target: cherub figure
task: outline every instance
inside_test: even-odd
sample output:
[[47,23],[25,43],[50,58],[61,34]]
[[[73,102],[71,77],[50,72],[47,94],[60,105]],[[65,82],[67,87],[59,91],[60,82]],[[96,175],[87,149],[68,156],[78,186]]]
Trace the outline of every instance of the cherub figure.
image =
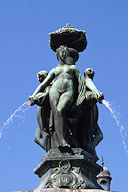
[[[50,135],[52,131],[53,126],[50,126],[50,122],[52,117],[52,113],[50,108],[49,99],[49,93],[51,85],[50,85],[46,87],[44,91],[40,90],[40,91],[32,101],[32,97],[31,99],[31,105],[37,104],[39,106],[38,109],[37,114],[38,126],[34,137],[34,141],[38,144],[46,151],[50,150],[51,146],[51,135]],[[48,72],[43,70],[44,71],[40,71],[37,75],[37,77],[40,83],[42,83],[47,76],[48,74]]]
[[[103,138],[103,135],[101,130],[98,125],[97,120],[98,122],[98,108],[95,102],[93,102],[93,105],[89,108],[90,110],[88,111],[89,119],[88,126],[89,124],[88,129],[90,130],[88,130],[90,141],[90,145],[89,143],[91,152],[95,157],[96,155],[95,148]],[[93,78],[95,74],[95,73],[92,68],[87,68],[84,73],[86,83],[87,87],[87,91],[86,93],[88,98],[92,100],[96,100],[95,99],[101,103],[102,103],[102,99],[104,99],[104,97],[102,93],[101,92],[97,93],[100,95],[99,96],[98,98],[96,94],[95,96],[95,92],[93,93],[94,88],[95,90],[95,86],[93,82]]]

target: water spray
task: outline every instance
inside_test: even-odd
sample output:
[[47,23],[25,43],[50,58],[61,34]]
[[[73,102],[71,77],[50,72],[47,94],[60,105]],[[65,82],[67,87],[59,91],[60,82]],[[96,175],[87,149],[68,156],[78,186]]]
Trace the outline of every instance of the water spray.
[[121,123],[117,116],[116,111],[114,110],[109,102],[110,101],[107,101],[103,99],[102,101],[101,99],[101,103],[102,103],[108,108],[111,113],[112,117],[115,119],[116,123],[119,128],[122,139],[123,145],[126,153],[128,154],[128,148],[126,142],[128,140],[126,131],[124,127]]
[[0,139],[2,137],[3,133],[3,131],[5,128],[6,127],[15,119],[13,118],[20,117],[18,114],[17,116],[18,112],[23,112],[23,113],[30,108],[30,104],[29,101],[27,101],[24,103],[13,112],[14,113],[10,115],[10,116],[3,124],[0,128]]

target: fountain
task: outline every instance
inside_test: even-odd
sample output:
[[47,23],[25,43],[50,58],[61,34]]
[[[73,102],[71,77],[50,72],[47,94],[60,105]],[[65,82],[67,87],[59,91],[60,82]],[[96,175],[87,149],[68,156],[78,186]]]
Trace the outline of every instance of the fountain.
[[[59,64],[48,73],[47,71],[40,71],[37,75],[40,84],[29,98],[30,105],[39,105],[37,115],[38,125],[34,139],[36,143],[42,147],[47,152],[38,165],[34,170],[34,173],[40,177],[40,183],[35,191],[60,191],[71,190],[96,191],[101,191],[103,190],[102,186],[104,179],[101,183],[101,174],[104,168],[97,164],[98,157],[95,148],[103,138],[102,132],[98,124],[98,111],[97,102],[104,105],[110,109],[109,104],[104,99],[103,95],[96,87],[93,81],[93,79],[95,72],[90,68],[85,69],[84,79],[75,64],[79,57],[79,53],[86,49],[87,43],[85,32],[74,28],[67,24],[66,26],[50,34],[50,46],[53,51],[55,51]],[[108,184],[108,190],[110,190],[110,181]],[[100,178],[100,182],[96,181]]]
[[[108,169],[97,164],[98,157],[96,151],[96,146],[100,143],[103,138],[102,132],[98,124],[98,111],[97,102],[102,103],[110,110],[118,126],[120,126],[120,122],[118,120],[109,103],[104,98],[103,94],[96,87],[93,81],[93,78],[95,74],[94,70],[90,68],[85,69],[84,78],[81,74],[75,64],[79,57],[79,52],[86,50],[87,42],[85,32],[86,31],[78,30],[68,24],[66,26],[50,34],[50,46],[53,51],[55,51],[59,64],[49,72],[43,70],[38,73],[37,76],[40,83],[34,92],[29,98],[29,105],[33,106],[34,104],[38,105],[37,118],[38,122],[38,126],[33,140],[44,149],[47,153],[40,161],[36,168],[34,169],[34,173],[37,174],[40,179],[40,185],[32,192],[56,192],[54,191],[63,192],[100,192],[104,191],[102,187],[103,184],[107,184],[107,190],[110,191],[110,185],[111,177]],[[3,125],[2,130],[15,116],[18,111],[23,111],[24,106],[28,105],[28,102],[26,102],[16,110]],[[121,125],[121,133],[123,133],[123,128]],[[28,110],[29,106],[26,107]]]

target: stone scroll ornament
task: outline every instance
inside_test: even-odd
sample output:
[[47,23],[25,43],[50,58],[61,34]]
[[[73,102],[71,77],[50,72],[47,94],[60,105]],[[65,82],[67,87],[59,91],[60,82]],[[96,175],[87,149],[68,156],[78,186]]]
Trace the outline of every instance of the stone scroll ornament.
[[80,177],[80,168],[78,167],[72,167],[71,162],[67,160],[68,161],[63,161],[63,160],[59,162],[59,167],[57,167],[53,169],[51,174],[50,179],[46,185],[46,188],[63,188],[67,187],[73,189],[83,188],[83,190],[85,186],[84,181],[82,177],[81,175]]

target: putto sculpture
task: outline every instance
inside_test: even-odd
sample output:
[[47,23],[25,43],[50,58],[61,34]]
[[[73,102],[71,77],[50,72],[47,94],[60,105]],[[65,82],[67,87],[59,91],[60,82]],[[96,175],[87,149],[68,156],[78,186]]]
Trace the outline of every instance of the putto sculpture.
[[95,148],[103,138],[102,132],[98,125],[98,113],[97,102],[102,103],[103,95],[96,87],[93,82],[93,78],[95,73],[91,68],[86,69],[84,73],[84,78],[81,74],[75,64],[79,57],[79,52],[83,51],[86,48],[87,44],[86,36],[84,31],[79,31],[68,24],[63,28],[56,31],[57,32],[50,33],[50,45],[52,50],[55,51],[59,64],[52,69],[49,73],[46,71],[40,71],[37,75],[40,84],[29,99],[31,105],[37,104],[39,106],[37,114],[38,126],[34,138],[35,142],[41,146],[47,153],[38,166],[34,171],[42,179],[38,189],[42,189],[50,187],[80,188],[101,188],[96,181],[96,175],[99,174],[101,167],[95,163],[98,158],[96,154]]

